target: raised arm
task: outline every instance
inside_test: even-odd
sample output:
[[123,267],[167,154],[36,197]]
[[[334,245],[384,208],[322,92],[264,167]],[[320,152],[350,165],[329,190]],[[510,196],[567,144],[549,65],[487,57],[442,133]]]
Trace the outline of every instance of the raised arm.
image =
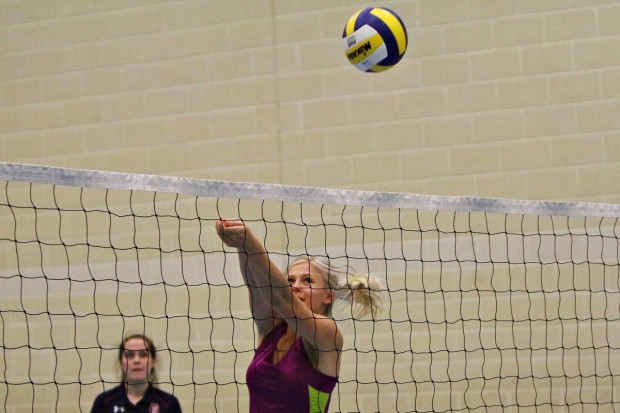
[[274,311],[271,304],[271,289],[268,282],[256,277],[252,267],[253,260],[248,260],[248,249],[256,249],[257,246],[250,246],[249,243],[258,243],[258,247],[262,245],[250,231],[246,231],[245,225],[240,221],[231,221],[221,220],[216,222],[216,229],[217,233],[226,245],[237,249],[240,270],[242,274],[245,284],[248,288],[251,313],[260,336],[262,337],[266,331],[274,325]]
[[273,325],[273,320],[269,320],[269,325],[258,318],[268,313],[272,315],[277,315],[291,326],[307,342],[320,351],[332,351],[339,350],[342,344],[342,339],[335,323],[331,318],[316,314],[292,293],[288,278],[270,259],[262,243],[242,221],[221,221],[216,224],[216,231],[226,245],[236,248],[240,255],[240,262],[251,296],[255,322],[261,336],[265,334],[267,330],[260,331],[262,327],[268,329]]

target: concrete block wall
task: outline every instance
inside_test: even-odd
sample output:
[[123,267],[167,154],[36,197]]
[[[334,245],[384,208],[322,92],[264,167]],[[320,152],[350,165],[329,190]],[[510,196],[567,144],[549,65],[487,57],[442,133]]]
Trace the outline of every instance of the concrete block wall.
[[368,1],[316,2],[293,0],[83,2],[79,0],[56,0],[44,3],[3,1],[0,19],[0,146],[2,160],[59,166],[240,181],[448,195],[618,202],[620,189],[613,178],[620,172],[620,24],[620,3],[616,0],[501,1],[487,0],[391,0],[381,4],[396,10],[407,24],[410,48],[400,65],[379,75],[358,72],[346,62],[339,39],[346,19],[360,7],[377,4]]

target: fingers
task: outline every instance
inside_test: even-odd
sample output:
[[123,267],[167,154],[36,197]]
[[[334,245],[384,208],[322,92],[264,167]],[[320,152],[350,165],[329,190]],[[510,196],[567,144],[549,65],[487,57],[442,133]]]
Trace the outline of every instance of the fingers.
[[239,220],[231,220],[221,219],[215,222],[215,224],[217,229],[222,229],[220,228],[239,226],[244,226],[244,225],[243,221]]
[[222,237],[223,233],[224,224],[223,220],[220,220],[215,222],[216,234],[217,232],[218,236]]
[[226,245],[233,247],[238,247],[244,244],[245,236],[245,226],[243,221],[237,220],[226,220],[222,219],[215,222],[216,231],[219,237],[223,240]]
[[261,254],[266,252],[262,243],[254,234],[250,227],[246,226],[243,220],[226,220],[222,219],[215,222],[216,231],[218,235],[224,243],[226,245],[248,253]]

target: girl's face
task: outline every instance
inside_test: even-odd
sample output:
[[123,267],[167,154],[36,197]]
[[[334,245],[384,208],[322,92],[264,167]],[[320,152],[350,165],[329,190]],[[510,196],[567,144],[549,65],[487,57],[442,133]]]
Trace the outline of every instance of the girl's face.
[[155,366],[155,360],[152,358],[146,342],[139,338],[133,338],[124,343],[123,349],[124,348],[121,359],[121,367],[125,376],[127,383],[132,384],[147,383],[151,372]]
[[304,261],[295,264],[288,269],[288,281],[292,288],[293,294],[309,307],[313,313],[325,315],[327,306],[332,303],[333,298],[332,293],[325,278],[320,270],[314,266],[309,262]]

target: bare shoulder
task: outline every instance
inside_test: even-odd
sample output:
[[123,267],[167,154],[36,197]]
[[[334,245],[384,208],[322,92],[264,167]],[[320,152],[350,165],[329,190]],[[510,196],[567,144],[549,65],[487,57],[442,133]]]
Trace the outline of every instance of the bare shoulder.
[[266,336],[273,330],[285,322],[280,319],[275,318],[263,319],[265,320],[255,319],[254,321],[258,338],[257,345],[260,345]]
[[313,321],[315,325],[311,335],[302,334],[306,342],[320,352],[340,351],[343,346],[343,338],[335,320],[329,317],[319,315],[315,315]]
[[337,328],[329,340],[324,339],[319,343],[313,340],[304,339],[303,342],[305,351],[308,358],[311,363],[319,372],[332,377],[338,377],[339,375],[341,360],[341,353],[343,346],[343,336]]

